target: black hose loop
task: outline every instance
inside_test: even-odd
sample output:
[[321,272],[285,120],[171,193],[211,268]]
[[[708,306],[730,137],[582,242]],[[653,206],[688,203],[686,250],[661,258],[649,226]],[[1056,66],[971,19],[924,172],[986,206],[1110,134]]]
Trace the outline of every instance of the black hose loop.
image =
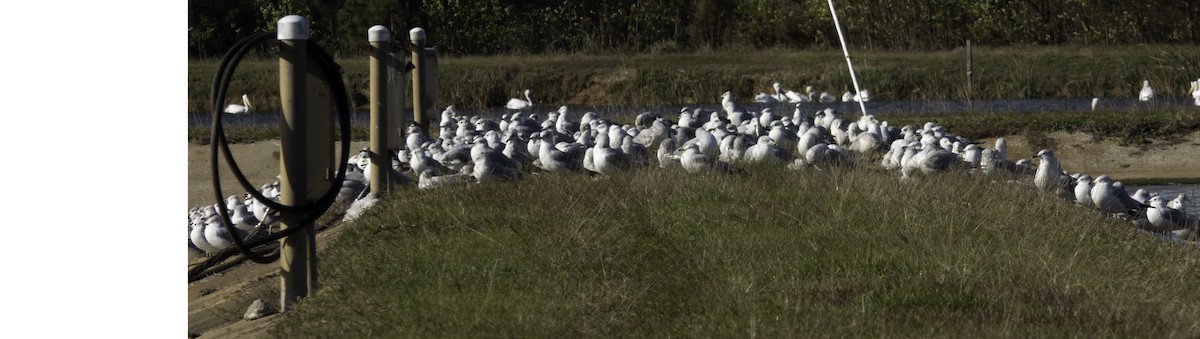
[[[338,170],[329,190],[318,199],[310,203],[296,206],[283,205],[265,197],[242,173],[230,151],[223,127],[222,119],[223,115],[222,106],[230,82],[238,64],[251,48],[259,45],[276,36],[276,32],[263,32],[251,35],[237,42],[223,57],[214,76],[212,91],[213,124],[210,142],[212,146],[210,159],[212,166],[213,185],[218,213],[239,252],[251,260],[260,263],[271,263],[279,258],[278,250],[262,255],[253,249],[268,244],[275,244],[278,240],[305,229],[307,227],[293,227],[276,233],[264,235],[255,234],[244,241],[236,235],[235,227],[231,221],[221,188],[217,153],[221,152],[238,182],[254,199],[279,213],[286,215],[302,225],[311,225],[332,206],[345,178],[349,159],[350,129],[350,103],[348,94],[341,75],[342,69],[324,49],[314,42],[308,41],[306,52],[321,70],[332,91],[340,129],[341,153]],[[210,258],[209,262],[189,270],[189,281],[194,281],[204,271],[234,253],[229,251],[223,251]]]

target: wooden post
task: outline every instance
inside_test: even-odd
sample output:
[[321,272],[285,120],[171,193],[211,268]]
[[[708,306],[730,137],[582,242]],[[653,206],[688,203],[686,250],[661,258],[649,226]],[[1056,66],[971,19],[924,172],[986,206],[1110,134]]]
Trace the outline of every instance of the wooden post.
[[[306,86],[307,41],[309,37],[308,22],[303,16],[289,15],[279,20],[277,37],[280,41],[279,64],[281,105],[283,118],[280,123],[280,203],[293,206],[307,204],[309,193],[309,161],[306,155],[308,134],[310,127],[307,115]],[[285,311],[293,309],[297,300],[310,294],[315,284],[315,266],[310,266],[310,248],[315,248],[315,232],[298,232],[281,240],[280,250],[281,288],[281,309]],[[313,227],[301,223],[302,216],[292,215],[281,215],[281,230],[297,227]]]
[[412,79],[413,89],[413,118],[415,122],[425,135],[429,135],[429,122],[426,115],[426,110],[432,108],[426,99],[427,94],[424,87],[425,81],[425,54],[424,54],[426,39],[426,35],[424,29],[418,27],[410,30],[410,40],[413,45],[412,58],[412,63],[414,67]]
[[391,38],[390,31],[382,25],[375,25],[368,30],[368,36],[371,47],[369,66],[370,96],[370,165],[371,175],[368,179],[371,191],[378,195],[382,195],[391,190],[391,153],[388,148],[391,131],[388,130],[387,103],[388,86],[387,75],[388,70],[387,63]]

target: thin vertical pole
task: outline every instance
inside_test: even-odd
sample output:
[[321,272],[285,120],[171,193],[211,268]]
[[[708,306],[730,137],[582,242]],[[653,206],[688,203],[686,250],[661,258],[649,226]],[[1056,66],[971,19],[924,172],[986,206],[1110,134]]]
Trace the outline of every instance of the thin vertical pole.
[[381,195],[391,190],[391,153],[388,148],[388,142],[391,133],[388,129],[389,124],[387,117],[388,72],[387,61],[389,57],[389,46],[391,39],[390,31],[382,25],[375,25],[368,30],[368,36],[371,47],[369,66],[370,96],[370,168],[372,172],[369,180],[371,192]]
[[[277,37],[281,41],[279,54],[280,92],[282,114],[280,144],[280,203],[293,206],[306,204],[308,199],[308,166],[306,141],[309,128],[306,113],[306,79],[307,41],[309,37],[308,22],[303,16],[289,15],[279,20]],[[315,232],[298,232],[281,240],[280,248],[281,282],[281,310],[292,310],[297,300],[310,294],[314,284],[315,267],[310,267],[308,252],[315,240]],[[281,230],[297,227],[312,227],[301,222],[302,216],[287,214],[281,216]]]
[[[848,50],[845,42],[843,33],[832,0],[828,0],[829,7],[837,30],[839,39],[842,47],[855,90],[855,93],[861,93],[860,87],[856,77]],[[864,101],[860,99],[858,102],[863,115],[867,114]]]

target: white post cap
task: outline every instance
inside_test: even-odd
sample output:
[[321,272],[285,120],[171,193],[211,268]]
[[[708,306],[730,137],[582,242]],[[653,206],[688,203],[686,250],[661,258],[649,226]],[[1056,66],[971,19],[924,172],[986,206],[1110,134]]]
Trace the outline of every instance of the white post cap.
[[370,27],[368,31],[368,38],[369,42],[390,42],[391,38],[390,32],[385,26],[381,25],[375,25]]
[[418,27],[411,29],[409,33],[410,35],[410,40],[415,41],[422,40],[422,41],[426,39],[425,29]]
[[277,27],[277,39],[282,40],[309,40],[309,27],[307,19],[299,15],[289,15],[279,19]]

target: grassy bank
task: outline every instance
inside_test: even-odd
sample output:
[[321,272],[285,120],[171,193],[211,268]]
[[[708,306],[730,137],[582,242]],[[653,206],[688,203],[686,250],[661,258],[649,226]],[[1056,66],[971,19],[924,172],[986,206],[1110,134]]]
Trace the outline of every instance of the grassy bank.
[[893,173],[859,170],[844,172],[792,172],[776,167],[752,168],[749,175],[696,177],[675,171],[646,171],[595,181],[583,176],[542,175],[511,183],[449,187],[430,191],[404,190],[387,198],[348,228],[322,257],[321,291],[297,306],[272,333],[280,337],[382,336],[387,337],[733,337],[752,336],[781,337],[817,333],[832,337],[893,336],[969,336],[981,333],[1015,337],[1107,336],[1194,337],[1198,334],[1200,303],[1191,298],[1191,282],[1200,272],[1195,249],[1157,241],[1121,223],[1020,186],[997,184],[951,175],[902,184]]
[[[548,107],[562,105],[626,107],[719,102],[718,95],[728,89],[747,102],[755,93],[771,91],[772,82],[779,82],[787,89],[802,91],[806,84],[837,95],[853,87],[841,50],[724,50],[679,54],[597,55],[510,55],[506,56],[445,58],[439,59],[441,87],[439,106],[452,104],[470,108],[499,107],[528,87],[536,104]],[[1200,45],[1131,46],[973,47],[973,94],[974,99],[1114,97],[1134,97],[1144,80],[1150,80],[1161,96],[1184,97],[1188,82],[1200,76]],[[965,99],[967,54],[964,49],[930,52],[851,51],[860,82],[879,100],[922,100]],[[241,93],[249,93],[261,111],[278,111],[277,60],[260,57],[243,60],[230,87],[230,103]],[[218,59],[189,60],[188,111],[209,111],[208,96]],[[365,107],[368,96],[367,58],[339,59],[356,106]]]

